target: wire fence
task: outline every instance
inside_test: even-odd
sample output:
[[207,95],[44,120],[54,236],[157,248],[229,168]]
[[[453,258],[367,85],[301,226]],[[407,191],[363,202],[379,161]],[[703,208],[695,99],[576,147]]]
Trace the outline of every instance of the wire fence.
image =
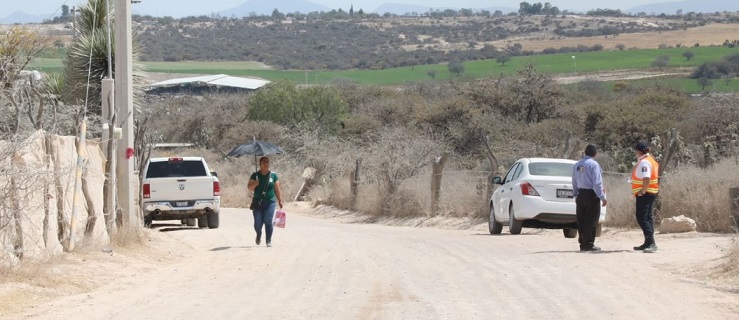
[[78,212],[74,213],[78,221],[74,231],[70,233],[73,202],[76,158],[75,138],[52,135],[39,131],[22,141],[0,141],[0,268],[13,267],[22,261],[33,260],[38,261],[63,252],[70,236],[74,236],[76,241],[109,241],[102,212],[103,166],[103,158],[98,144],[92,142],[87,146],[84,172],[83,195],[79,196]]

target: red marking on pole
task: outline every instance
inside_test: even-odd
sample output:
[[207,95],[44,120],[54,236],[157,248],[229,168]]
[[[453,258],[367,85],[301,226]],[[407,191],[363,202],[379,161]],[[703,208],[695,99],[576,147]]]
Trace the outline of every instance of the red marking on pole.
[[126,159],[129,159],[133,157],[134,155],[134,149],[132,148],[127,148],[126,153]]

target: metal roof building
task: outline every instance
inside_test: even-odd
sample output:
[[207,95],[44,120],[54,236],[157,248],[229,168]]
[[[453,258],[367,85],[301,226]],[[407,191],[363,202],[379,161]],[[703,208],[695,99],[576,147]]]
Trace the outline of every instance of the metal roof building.
[[192,91],[209,91],[213,89],[218,90],[225,89],[225,91],[249,91],[256,90],[270,83],[270,81],[257,79],[228,76],[224,74],[210,75],[194,77],[170,79],[152,84],[147,86],[147,91],[167,92]]

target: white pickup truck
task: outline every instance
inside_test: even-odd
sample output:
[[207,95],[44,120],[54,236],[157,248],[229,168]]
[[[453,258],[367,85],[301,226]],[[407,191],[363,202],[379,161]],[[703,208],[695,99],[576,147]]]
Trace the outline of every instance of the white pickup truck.
[[198,225],[199,227],[218,228],[219,224],[220,194],[220,185],[216,174],[210,171],[208,165],[202,157],[173,157],[171,158],[151,158],[147,163],[144,169],[141,191],[142,207],[145,226],[150,227],[153,220],[181,220],[183,224],[190,226]]

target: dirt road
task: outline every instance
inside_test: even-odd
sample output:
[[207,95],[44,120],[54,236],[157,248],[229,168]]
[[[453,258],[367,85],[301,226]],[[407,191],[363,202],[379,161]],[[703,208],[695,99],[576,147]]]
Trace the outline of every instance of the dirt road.
[[221,229],[201,230],[172,225],[158,226],[162,237],[171,237],[184,243],[180,248],[191,251],[184,258],[136,276],[122,278],[88,293],[71,296],[39,305],[24,314],[6,318],[19,319],[395,319],[729,319],[739,313],[739,295],[704,281],[706,273],[722,256],[721,250],[729,245],[730,237],[693,234],[657,237],[661,250],[655,254],[636,253],[628,249],[639,241],[639,232],[605,232],[599,243],[605,250],[600,253],[579,253],[574,239],[565,239],[559,231],[523,230],[527,234],[491,236],[482,228],[465,231],[341,223],[338,219],[327,219],[302,213],[300,208],[290,207],[286,229],[277,229],[273,247],[255,246],[250,214],[245,209],[223,209],[221,216]]

